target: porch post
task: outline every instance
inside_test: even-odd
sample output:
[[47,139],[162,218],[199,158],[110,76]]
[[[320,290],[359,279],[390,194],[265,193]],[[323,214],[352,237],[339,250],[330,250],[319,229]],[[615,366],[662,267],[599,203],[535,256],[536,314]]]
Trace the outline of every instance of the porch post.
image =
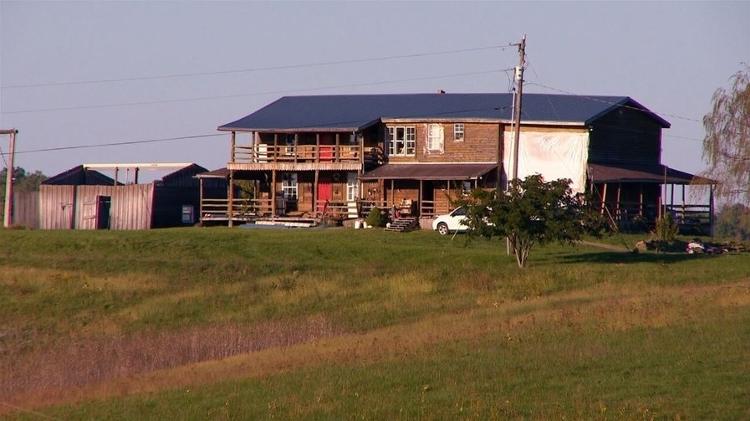
[[393,206],[395,206],[395,180],[393,179],[391,179],[391,201],[390,205]]
[[712,238],[714,235],[714,184],[710,184],[709,207],[709,234]]
[[229,171],[228,194],[228,227],[233,227],[233,209],[234,191],[233,187],[234,175],[233,176],[234,171],[230,169]]
[[318,204],[317,206],[318,201],[317,196],[319,180],[319,170],[316,169],[314,173],[313,195],[313,214],[317,216],[318,212]]
[[620,218],[621,196],[621,183],[618,183],[616,197],[616,214],[619,221]]
[[[360,167],[362,171],[364,167],[364,136],[362,136],[359,143],[360,150],[359,155]],[[357,136],[356,131],[353,135],[355,136],[355,141]]]
[[294,162],[297,163],[298,159],[298,153],[299,155],[298,146],[299,134],[297,133],[295,133],[293,143],[294,141]]
[[138,184],[139,172],[140,168],[138,167],[137,166],[134,170],[134,184]]
[[335,136],[335,142],[334,157],[334,161],[339,163],[340,159],[340,133],[336,133]]
[[673,208],[674,206],[674,188],[675,186],[673,182],[671,185],[671,192],[670,207]]
[[423,188],[423,181],[421,178],[419,181],[418,206],[418,212],[421,218],[422,214],[422,208]]
[[230,162],[234,162],[235,161],[235,157],[236,137],[236,132],[232,130],[231,134],[230,151]]
[[603,188],[602,198],[601,205],[600,213],[603,215],[606,207],[606,203],[607,189],[608,183],[605,182]]
[[271,205],[272,217],[271,215],[272,220],[275,219],[276,215],[276,172],[275,168],[272,172],[271,193]]
[[[318,163],[320,162],[320,133],[316,133],[316,145],[315,158],[315,162]],[[317,170],[316,172],[316,186],[317,184]]]
[[273,150],[273,161],[275,162],[277,161],[278,153],[278,133],[274,133],[273,140],[274,143],[272,144],[274,145]]
[[204,192],[204,180],[202,176],[200,179],[199,177],[199,221],[203,222],[202,221],[203,214]]

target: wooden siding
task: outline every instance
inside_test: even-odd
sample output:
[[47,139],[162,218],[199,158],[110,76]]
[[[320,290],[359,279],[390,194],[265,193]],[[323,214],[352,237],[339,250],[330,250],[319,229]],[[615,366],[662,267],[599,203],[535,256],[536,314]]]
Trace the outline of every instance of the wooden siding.
[[[416,143],[415,156],[406,157],[398,156],[389,156],[389,162],[497,162],[500,136],[500,126],[495,123],[464,123],[464,141],[456,141],[454,137],[454,123],[436,123],[416,122],[414,123],[390,123],[386,126],[414,126],[416,130]],[[442,124],[444,136],[443,152],[433,152],[427,150],[428,132],[429,124]]]
[[152,217],[154,184],[132,184],[123,186],[77,186],[76,190],[75,229],[96,229],[96,220],[97,200],[98,196],[107,196],[111,197],[110,220],[110,229],[117,230],[149,229],[152,225]]
[[619,108],[596,120],[591,126],[589,150],[589,162],[596,163],[614,163],[659,164],[661,152],[661,128],[657,122],[643,112],[626,108]]
[[75,197],[76,186],[66,185],[41,185],[39,193],[39,229],[74,229],[73,221]]
[[39,220],[39,207],[39,195],[37,191],[29,192],[22,192],[16,191],[14,193],[13,208],[13,225],[22,226],[33,229],[38,228]]

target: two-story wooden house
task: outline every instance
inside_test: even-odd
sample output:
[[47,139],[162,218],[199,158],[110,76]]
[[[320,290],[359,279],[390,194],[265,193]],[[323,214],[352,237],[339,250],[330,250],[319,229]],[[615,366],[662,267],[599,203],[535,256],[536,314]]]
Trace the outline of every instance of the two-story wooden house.
[[230,160],[227,165],[227,175],[235,189],[228,189],[228,200],[235,205],[230,207],[218,200],[220,212],[232,213],[231,219],[244,219],[243,215],[318,216],[324,213],[350,213],[354,203],[360,209],[375,205],[396,208],[399,212],[427,217],[449,211],[451,199],[472,188],[502,186],[507,180],[507,169],[517,164],[519,177],[539,172],[548,179],[571,178],[576,191],[592,190],[599,199],[601,207],[615,216],[636,214],[651,219],[665,206],[663,185],[672,184],[672,206],[674,202],[674,185],[685,185],[695,181],[693,175],[670,169],[661,164],[661,129],[669,127],[669,123],[629,97],[525,94],[517,163],[512,159],[511,94],[439,94],[293,96],[282,98],[243,118],[221,126],[218,130],[231,132]]

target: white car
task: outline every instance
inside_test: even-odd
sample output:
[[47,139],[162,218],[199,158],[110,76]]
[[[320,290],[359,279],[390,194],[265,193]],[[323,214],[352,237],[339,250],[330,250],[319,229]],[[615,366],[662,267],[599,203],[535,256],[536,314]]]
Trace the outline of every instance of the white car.
[[432,229],[437,231],[441,235],[446,235],[452,232],[464,232],[468,230],[468,226],[465,223],[467,219],[466,214],[466,209],[462,207],[458,207],[447,214],[438,216],[432,223]]

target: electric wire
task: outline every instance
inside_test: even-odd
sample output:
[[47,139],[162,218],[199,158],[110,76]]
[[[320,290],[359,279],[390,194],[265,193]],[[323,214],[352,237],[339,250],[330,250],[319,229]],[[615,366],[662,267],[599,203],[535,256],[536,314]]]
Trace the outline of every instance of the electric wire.
[[158,80],[199,76],[219,75],[293,69],[328,66],[346,64],[352,64],[423,57],[454,54],[495,49],[505,50],[514,44],[500,44],[497,45],[438,51],[396,55],[364,58],[336,60],[321,62],[302,63],[249,68],[232,69],[219,71],[205,72],[178,73],[158,75],[117,78],[51,82],[27,84],[13,84],[0,86],[3,89],[11,89],[54,86],[77,85],[122,82],[145,80]]
[[456,77],[473,76],[503,72],[509,71],[511,69],[494,69],[482,71],[467,72],[421,77],[375,81],[349,84],[323,86],[314,88],[303,88],[252,92],[235,94],[187,98],[160,100],[89,105],[18,110],[2,111],[2,114],[15,114],[39,112],[63,111],[74,110],[122,107],[187,102],[220,99],[236,98],[256,96],[286,94],[302,92],[309,92],[322,91],[331,89],[350,88],[383,85],[397,83],[439,79]]
[[[213,134],[191,135],[172,137],[125,141],[121,141],[98,144],[72,145],[47,148],[32,149],[17,151],[15,151],[15,154],[25,154],[57,151],[81,149],[91,149],[116,146],[155,143],[173,141],[198,139],[222,136],[226,136],[226,133],[215,133]],[[9,153],[2,153],[2,156],[9,155]]]

